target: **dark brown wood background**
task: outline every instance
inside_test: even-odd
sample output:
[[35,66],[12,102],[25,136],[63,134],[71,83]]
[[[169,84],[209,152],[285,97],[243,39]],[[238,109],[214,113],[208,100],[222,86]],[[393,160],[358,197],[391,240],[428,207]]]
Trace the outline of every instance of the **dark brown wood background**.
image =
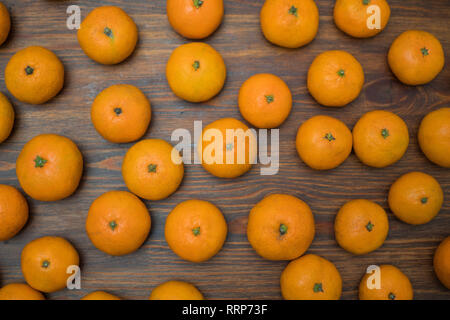
[[[317,37],[309,46],[294,50],[275,47],[265,40],[259,27],[259,13],[263,0],[225,0],[225,18],[219,30],[205,41],[222,53],[227,66],[227,80],[223,91],[211,101],[201,104],[192,104],[176,98],[169,88],[165,78],[165,64],[172,50],[179,45],[188,42],[173,31],[166,18],[165,1],[136,0],[132,1],[67,1],[5,0],[12,16],[12,32],[8,40],[0,49],[0,90],[8,95],[16,109],[16,123],[11,137],[0,146],[0,183],[19,187],[15,172],[15,161],[23,145],[34,136],[43,133],[55,133],[67,136],[75,141],[84,155],[85,169],[80,188],[72,197],[59,202],[45,203],[27,198],[30,205],[30,220],[21,233],[9,241],[0,243],[0,285],[23,280],[20,268],[20,252],[27,242],[45,235],[58,235],[68,238],[79,251],[82,263],[82,290],[66,290],[46,296],[53,299],[77,299],[94,290],[106,290],[127,299],[146,299],[156,285],[169,279],[180,279],[192,282],[210,299],[280,299],[279,276],[287,262],[273,262],[262,260],[251,248],[246,237],[247,216],[252,206],[270,193],[287,193],[297,196],[307,202],[314,213],[316,221],[316,237],[308,252],[318,254],[335,263],[343,278],[343,299],[357,299],[357,286],[368,264],[395,264],[411,279],[416,299],[450,299],[450,291],[438,282],[432,268],[432,256],[439,242],[450,234],[450,171],[430,163],[419,150],[416,137],[419,124],[425,114],[441,107],[449,107],[450,95],[450,40],[449,31],[450,3],[446,0],[389,0],[392,12],[388,27],[373,39],[359,40],[350,38],[335,27],[332,16],[334,0],[316,0],[320,13],[320,25]],[[119,145],[106,142],[95,132],[90,120],[90,106],[96,95],[111,84],[128,83],[141,88],[151,101],[153,119],[145,138],[160,138],[169,141],[172,130],[179,128],[193,129],[193,120],[203,120],[204,124],[223,117],[235,117],[242,120],[237,107],[237,93],[242,82],[252,75],[261,72],[275,73],[286,81],[293,93],[294,103],[292,112],[280,130],[280,172],[274,176],[260,176],[259,165],[239,179],[224,180],[213,177],[199,165],[187,165],[184,181],[178,191],[167,200],[146,203],[150,209],[152,220],[152,233],[141,249],[127,256],[111,257],[95,249],[85,233],[85,218],[92,200],[108,190],[126,190],[120,171],[123,156],[131,144]],[[361,164],[353,153],[340,168],[325,172],[314,171],[301,162],[296,153],[294,140],[298,126],[312,115],[326,114],[342,120],[351,128],[362,114],[373,109],[391,110],[401,116],[409,126],[411,141],[405,156],[396,164],[384,169],[374,169]],[[89,59],[79,47],[75,32],[66,28],[66,7],[72,4],[80,4],[83,19],[96,5],[117,5],[126,10],[139,26],[139,43],[134,54],[122,64],[114,66],[102,66]],[[211,260],[201,265],[181,261],[169,248],[164,239],[164,224],[166,216],[177,203],[193,197],[212,201],[223,211],[229,226],[229,233],[223,250]],[[18,50],[31,45],[42,45],[55,52],[64,64],[67,76],[64,89],[56,98],[43,106],[26,105],[11,97],[4,86],[4,69],[9,58]],[[332,109],[319,106],[308,93],[306,87],[307,69],[316,55],[330,49],[346,50],[355,56],[362,64],[366,78],[364,89],[357,100],[342,109]],[[389,70],[386,58],[388,48],[396,36],[407,29],[422,29],[432,33],[442,42],[448,63],[438,77],[427,86],[409,87],[398,82]],[[365,198],[375,201],[388,210],[390,225],[389,237],[381,249],[363,256],[353,256],[339,247],[334,240],[333,223],[338,209],[347,201],[355,198]],[[445,194],[445,202],[439,215],[427,225],[413,226],[398,221],[387,208],[387,193],[390,185],[398,176],[412,170],[419,170],[431,174],[440,182]]]

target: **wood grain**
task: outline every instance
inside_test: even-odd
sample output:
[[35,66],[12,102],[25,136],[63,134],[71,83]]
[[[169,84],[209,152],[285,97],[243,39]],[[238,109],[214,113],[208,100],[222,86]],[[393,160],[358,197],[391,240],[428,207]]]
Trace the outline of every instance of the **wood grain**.
[[[0,183],[19,186],[15,173],[15,161],[23,145],[34,136],[43,133],[55,133],[67,136],[75,141],[83,153],[86,167],[80,187],[72,197],[55,203],[44,203],[27,198],[31,209],[30,221],[19,235],[7,242],[0,243],[0,285],[23,280],[20,268],[20,253],[26,243],[42,235],[60,235],[70,240],[80,252],[82,263],[82,291],[65,290],[47,296],[53,299],[76,299],[93,290],[103,289],[128,299],[145,299],[156,285],[168,279],[182,279],[192,282],[210,299],[280,299],[279,276],[287,262],[272,262],[261,259],[252,249],[246,239],[246,219],[251,208],[266,195],[276,192],[296,195],[308,203],[314,212],[316,221],[316,236],[309,252],[322,255],[336,264],[343,278],[343,299],[356,299],[359,281],[368,265],[386,263],[396,265],[411,279],[417,299],[450,299],[450,292],[439,283],[432,270],[432,256],[438,243],[450,234],[450,171],[430,163],[419,150],[416,137],[420,121],[428,111],[450,106],[450,71],[447,64],[438,77],[428,85],[410,88],[398,82],[389,70],[386,59],[387,50],[396,36],[407,29],[421,29],[432,32],[441,42],[449,62],[450,44],[449,28],[450,2],[440,0],[389,0],[392,12],[388,28],[372,39],[358,40],[350,38],[335,27],[332,17],[334,0],[317,0],[320,13],[319,33],[314,41],[306,47],[294,50],[275,47],[264,39],[259,26],[259,11],[264,1],[245,0],[225,1],[225,18],[219,30],[205,41],[222,53],[227,66],[227,82],[219,95],[207,103],[193,104],[178,99],[171,92],[165,79],[165,64],[172,50],[180,44],[188,42],[173,31],[167,21],[164,1],[135,0],[131,1],[67,1],[3,0],[12,13],[12,32],[7,43],[0,48],[0,88],[13,102],[17,115],[14,131],[9,139],[0,146]],[[169,141],[172,130],[179,128],[193,129],[193,120],[202,120],[206,124],[222,117],[234,117],[242,119],[237,108],[237,93],[242,82],[255,73],[268,72],[281,76],[292,90],[294,101],[292,113],[280,130],[280,172],[274,176],[260,176],[258,164],[245,176],[231,180],[222,180],[211,176],[198,165],[187,165],[184,181],[178,192],[166,200],[146,203],[150,209],[153,224],[150,236],[141,249],[129,256],[111,257],[95,249],[85,233],[84,222],[90,203],[106,190],[126,190],[120,171],[123,156],[131,144],[117,145],[106,142],[95,132],[90,120],[90,106],[96,95],[111,84],[128,83],[140,87],[152,102],[153,114],[151,126],[144,138],[161,138]],[[411,141],[406,154],[398,163],[383,170],[363,166],[353,154],[337,169],[325,172],[313,171],[300,161],[295,151],[294,139],[298,126],[312,115],[325,114],[339,118],[352,128],[361,115],[372,109],[383,109],[395,112],[405,120],[409,128]],[[122,64],[115,66],[102,66],[89,59],[79,47],[75,32],[66,28],[66,7],[77,3],[81,8],[83,17],[97,5],[119,5],[132,16],[139,28],[139,44],[134,54]],[[180,202],[192,198],[199,198],[212,201],[223,211],[229,225],[229,233],[223,250],[213,259],[203,264],[194,264],[182,261],[171,252],[164,239],[164,220],[171,209]],[[43,106],[26,105],[12,98],[4,86],[4,69],[9,58],[18,50],[31,45],[42,45],[54,51],[63,61],[67,75],[64,89],[56,98]],[[363,64],[366,80],[363,91],[357,100],[342,109],[329,109],[316,104],[306,90],[306,71],[316,55],[329,49],[342,49],[351,53]],[[366,198],[377,202],[389,212],[390,230],[388,238],[382,248],[370,254],[359,257],[353,256],[336,245],[333,232],[334,217],[341,205],[353,198]],[[388,209],[386,198],[390,184],[400,175],[411,170],[420,170],[432,175],[441,183],[446,199],[439,215],[431,222],[422,226],[410,226],[395,219]]]

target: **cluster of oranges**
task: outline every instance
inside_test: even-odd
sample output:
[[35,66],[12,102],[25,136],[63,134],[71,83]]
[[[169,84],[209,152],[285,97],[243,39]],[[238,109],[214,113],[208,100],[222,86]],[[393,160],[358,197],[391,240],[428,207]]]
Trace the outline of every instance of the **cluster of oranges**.
[[[176,191],[183,179],[184,169],[180,154],[169,143],[159,139],[146,139],[136,143],[127,151],[122,164],[123,179],[129,191],[109,191],[97,198],[90,207],[86,221],[86,232],[96,248],[115,257],[136,251],[145,241],[150,231],[151,220],[147,207],[138,197],[148,200],[164,200]],[[249,214],[247,233],[250,244],[261,257],[271,260],[291,260],[281,275],[281,291],[284,299],[340,299],[343,280],[334,264],[318,255],[304,254],[312,243],[315,233],[314,215],[308,205],[298,198],[283,194],[271,194],[256,204]],[[365,165],[381,168],[393,164],[403,156],[409,144],[408,128],[400,117],[389,111],[375,110],[365,114],[355,125],[352,133],[342,121],[328,116],[315,116],[304,122],[298,129],[296,144],[299,157],[310,167],[317,170],[329,170],[341,165],[353,150]],[[25,144],[16,161],[17,178],[24,192],[34,199],[42,201],[56,201],[69,197],[77,188],[83,172],[83,157],[76,145],[68,138],[54,134],[44,134],[35,137]],[[166,218],[165,237],[170,249],[182,259],[198,263],[209,260],[221,250],[227,235],[227,223],[221,211],[211,202],[194,199],[179,203]],[[0,299],[45,299],[42,294],[62,290],[66,285],[67,267],[80,264],[78,252],[65,238],[46,236],[29,242],[22,251],[21,264],[26,284],[10,284],[0,289]],[[189,102],[204,102],[219,94],[226,80],[226,66],[219,52],[201,41],[180,45],[171,54],[166,67],[166,79],[175,95]],[[141,90],[131,85],[118,84],[99,92],[92,105],[90,118],[96,130],[105,139],[115,144],[138,141],[146,132],[151,120],[151,104]],[[78,41],[85,54],[100,64],[115,65],[132,55],[138,40],[138,29],[132,18],[119,7],[105,6],[95,9],[84,19],[78,32]],[[5,82],[9,92],[17,99],[28,104],[43,104],[58,94],[64,85],[64,67],[56,55],[47,49],[35,46],[22,49],[12,56],[5,69]],[[307,86],[310,93],[319,104],[330,107],[343,107],[357,98],[364,84],[363,66],[349,53],[344,51],[326,51],[316,57],[308,71]],[[298,48],[312,42],[319,28],[319,13],[314,0],[266,0],[260,14],[262,32],[268,41],[281,47]],[[444,54],[440,42],[430,33],[411,30],[403,33],[393,42],[388,54],[388,65],[399,80],[408,85],[422,85],[434,79],[444,67]],[[382,207],[369,200],[357,199],[348,202],[339,210],[335,222],[335,239],[341,247],[355,255],[366,254],[381,247],[389,231],[387,215]],[[292,107],[292,94],[285,82],[274,74],[256,74],[245,81],[239,90],[238,105],[243,118],[256,128],[277,128],[287,119]],[[389,191],[389,206],[396,217],[409,224],[425,224],[437,215],[443,203],[443,190],[432,176],[419,172],[409,172],[395,181]],[[172,28],[188,39],[202,39],[212,34],[221,24],[224,12],[223,0],[167,0],[167,15]],[[390,8],[385,0],[336,0],[334,12],[335,25],[348,35],[358,38],[373,37],[384,29],[390,17]],[[428,113],[419,127],[419,144],[426,157],[439,166],[450,168],[450,107]],[[11,239],[22,229],[28,218],[28,205],[22,194],[12,186],[0,185],[0,241]],[[413,290],[409,279],[395,266],[381,265],[381,288],[371,290],[367,285],[368,274],[361,279],[360,299],[413,299]],[[220,142],[224,158],[222,163],[201,162],[205,170],[220,178],[235,178],[251,170],[254,155],[251,134],[245,145],[244,162],[238,163],[237,139],[234,143]],[[168,281],[153,290],[149,299],[204,299],[199,290],[188,282]],[[234,118],[223,118],[204,127],[197,151],[202,155],[216,142],[206,138],[208,130],[214,129],[225,136],[228,129],[249,129],[244,123]],[[434,265],[437,276],[450,289],[450,236],[436,250]],[[14,123],[14,110],[7,98],[0,93],[0,143],[8,138]],[[0,44],[7,38],[11,22],[7,10],[0,2]],[[374,4],[380,12],[378,28],[370,28],[367,22],[371,15],[367,8]],[[96,290],[83,299],[120,299],[108,293]],[[224,163],[230,155],[234,163]]]

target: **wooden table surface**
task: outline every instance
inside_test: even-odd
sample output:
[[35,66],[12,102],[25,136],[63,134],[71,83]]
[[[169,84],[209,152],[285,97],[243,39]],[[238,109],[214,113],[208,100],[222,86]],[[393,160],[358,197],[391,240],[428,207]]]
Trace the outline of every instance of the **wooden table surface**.
[[[356,299],[359,282],[369,264],[395,264],[411,279],[416,299],[450,299],[450,291],[440,284],[432,270],[432,256],[439,242],[450,234],[450,171],[430,163],[419,150],[416,137],[420,121],[429,111],[449,106],[450,98],[450,23],[450,3],[445,0],[389,0],[392,12],[388,27],[373,39],[357,40],[345,35],[335,27],[332,16],[334,0],[316,0],[320,14],[319,32],[312,43],[300,49],[291,50],[273,46],[264,39],[259,26],[259,14],[263,0],[225,0],[225,18],[218,31],[205,40],[223,55],[227,68],[227,81],[221,93],[207,103],[193,104],[180,100],[170,91],[165,76],[165,65],[172,50],[187,41],[172,30],[166,18],[165,0],[89,1],[2,0],[10,10],[13,23],[9,39],[0,49],[0,90],[8,95],[16,110],[15,127],[9,139],[0,145],[0,183],[19,187],[15,172],[15,161],[23,145],[34,136],[43,133],[54,133],[68,136],[77,143],[84,156],[85,168],[79,190],[68,199],[51,203],[38,202],[27,197],[30,207],[30,220],[21,233],[9,241],[0,243],[0,285],[23,280],[20,268],[21,249],[31,240],[46,235],[60,235],[71,241],[81,254],[82,290],[66,290],[46,296],[53,299],[77,299],[94,290],[106,290],[127,299],[146,299],[156,285],[171,278],[191,281],[210,299],[280,299],[279,276],[287,262],[265,261],[253,251],[246,238],[247,217],[251,208],[266,195],[273,193],[288,193],[303,199],[312,208],[316,222],[316,236],[308,252],[321,255],[336,264],[343,278],[343,299]],[[152,103],[152,123],[144,138],[159,138],[170,141],[171,132],[178,127],[193,130],[193,120],[201,120],[206,124],[223,117],[235,117],[242,120],[237,107],[237,93],[242,82],[252,75],[261,72],[274,73],[285,80],[293,93],[294,104],[291,114],[280,130],[280,170],[276,176],[261,176],[259,164],[241,178],[226,180],[213,177],[199,165],[186,165],[184,181],[178,191],[167,199],[154,202],[146,201],[152,217],[152,229],[149,238],[137,252],[123,257],[111,257],[94,248],[85,231],[85,219],[90,205],[95,198],[108,190],[126,190],[120,171],[123,156],[132,144],[114,144],[104,141],[96,132],[90,120],[90,106],[97,93],[112,84],[129,83],[142,89]],[[362,164],[353,153],[339,168],[324,172],[313,171],[298,158],[295,149],[295,138],[298,125],[313,115],[324,114],[339,118],[351,128],[364,113],[375,109],[383,109],[398,113],[406,122],[410,131],[410,144],[405,155],[398,163],[383,169],[370,168]],[[89,59],[80,48],[74,31],[66,28],[66,7],[72,4],[80,5],[83,19],[96,5],[119,5],[135,20],[139,28],[139,42],[134,54],[122,64],[114,66],[102,66]],[[167,215],[177,203],[194,197],[211,201],[222,210],[228,223],[229,233],[222,251],[207,263],[197,264],[182,261],[169,249],[164,237],[164,223]],[[4,82],[4,69],[9,58],[17,51],[31,45],[42,45],[55,52],[63,62],[66,72],[65,87],[59,95],[44,106],[27,105],[16,100],[7,92]],[[362,63],[366,79],[364,88],[359,98],[345,108],[333,109],[319,106],[308,93],[306,86],[307,70],[314,57],[323,51],[333,49],[347,50]],[[389,46],[400,33],[409,29],[421,29],[433,33],[441,42],[446,53],[447,64],[437,78],[428,85],[410,88],[396,80],[388,67],[386,57]],[[338,209],[347,201],[356,198],[367,198],[383,206],[388,211],[390,226],[389,236],[381,248],[367,255],[353,256],[338,246],[334,240],[333,223]],[[441,183],[445,196],[444,204],[437,218],[425,225],[413,226],[398,221],[388,209],[387,194],[390,184],[402,174],[413,170],[423,171],[434,176]]]

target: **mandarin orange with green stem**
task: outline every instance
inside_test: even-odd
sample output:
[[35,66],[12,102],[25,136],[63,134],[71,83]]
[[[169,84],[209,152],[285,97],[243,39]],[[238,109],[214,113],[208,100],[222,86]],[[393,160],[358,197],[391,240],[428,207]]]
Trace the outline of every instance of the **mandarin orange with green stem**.
[[373,283],[369,284],[372,274],[370,273],[366,273],[361,280],[359,287],[359,300],[413,300],[413,289],[409,278],[399,269],[392,265],[379,265],[379,281],[380,287],[378,288],[373,286]]
[[20,50],[11,57],[5,69],[5,84],[10,93],[17,99],[23,102],[36,105],[46,103],[60,92],[64,84],[64,66],[56,55],[51,51],[45,48],[38,46],[31,46],[24,49]]
[[444,193],[438,181],[430,175],[422,172],[409,172],[398,178],[391,186],[389,191],[388,198],[389,206],[396,217],[404,222],[415,225],[424,224],[432,220],[439,212],[443,204],[444,198]]
[[79,256],[77,251],[70,242],[63,238],[51,236],[46,236],[34,240],[28,243],[22,251],[21,258],[21,267],[23,275],[27,283],[33,288],[39,291],[49,293],[58,291],[67,287],[67,279],[71,275],[67,273],[69,267],[79,265]]
[[418,140],[421,150],[430,161],[444,168],[450,168],[450,157],[448,151],[450,148],[450,108],[446,107],[428,113],[422,120],[418,132]]
[[404,121],[399,116],[389,111],[379,110],[375,110],[366,113],[358,120],[354,127],[352,132],[353,136],[353,147],[356,155],[360,161],[369,166],[380,168],[391,165],[400,160],[406,151],[409,143],[409,135],[408,128]]
[[289,300],[337,300],[341,297],[342,289],[342,279],[339,272],[333,263],[322,257],[314,254],[308,254],[290,262],[282,272],[280,282],[282,295],[284,299]]
[[91,109],[91,119],[95,128],[100,135],[107,140],[114,143],[126,143],[138,140],[145,134],[151,120],[151,106],[149,101],[142,91],[135,86],[124,84],[119,84],[108,87],[98,94],[93,103]]
[[166,4],[168,20],[174,30],[184,37],[191,39],[202,39],[207,37],[213,33],[219,26],[222,21],[224,12],[223,0],[167,0]]
[[128,150],[124,158],[122,165],[122,175],[126,185],[130,191],[138,196],[147,200],[161,200],[168,197],[177,190],[182,181],[184,174],[184,166],[180,154],[172,145],[165,141],[160,139],[148,139],[139,141]]
[[272,74],[262,73],[264,74],[256,74],[252,76],[243,83],[239,91],[238,102],[240,112],[247,121],[256,127],[261,128],[274,128],[280,126],[288,117],[292,107],[292,95],[290,89],[282,79]]
[[75,143],[68,138],[54,134],[43,134],[35,137],[25,144],[16,161],[16,171],[17,177],[24,191],[34,199],[42,201],[57,201],[68,197],[74,193],[80,182],[83,169],[83,160],[82,155]]
[[93,244],[100,250],[108,254],[115,256],[125,255],[134,252],[144,243],[150,231],[151,223],[151,219],[145,204],[138,198],[134,195],[126,191],[110,191],[103,194],[99,197],[91,204],[86,221],[86,231]]
[[198,200],[187,200],[177,205],[166,218],[165,229],[165,239],[172,251],[185,260],[198,263],[206,261],[210,259],[220,251],[225,241],[227,234],[227,224],[223,215],[217,207],[208,201]]
[[352,148],[352,134],[345,124],[339,120],[328,116],[319,115],[311,118],[306,121],[299,127],[296,138],[296,147],[299,157],[310,167],[317,170],[328,170],[337,167],[346,160],[350,153]]
[[387,215],[384,209],[374,202],[363,199],[356,199],[348,202],[343,205],[336,216],[335,221],[334,228],[336,240],[342,248],[354,254],[359,255],[366,254],[379,248],[384,242],[388,234],[389,228],[389,223]]
[[0,184],[0,241],[5,241],[10,239],[19,233],[28,221],[29,213],[29,207],[25,198],[17,189],[11,186]]
[[398,80],[407,85],[421,85],[431,82],[440,72],[444,68],[445,55],[441,43],[435,36],[428,32],[416,30],[408,30],[399,35],[393,42],[388,52],[388,63],[391,70],[398,79]]
[[253,207],[248,217],[247,232],[247,236],[248,240],[257,253],[263,258],[271,260],[291,260],[299,257],[308,249],[312,242],[315,234],[315,230],[314,217],[308,205],[301,200],[291,195],[279,194],[273,194],[266,197]]
[[305,45],[311,42],[315,37],[317,33],[319,24],[319,12],[314,0],[266,0],[260,12],[260,22],[262,31],[266,39],[270,42],[281,47],[292,48],[297,48]]
[[319,104],[330,107],[342,107],[354,101],[359,95],[363,87],[364,81],[364,73],[361,65],[356,58],[346,51],[334,50],[326,51],[318,55],[313,61],[309,68],[307,76],[307,87],[310,93]]
[[169,85],[174,94],[180,98],[190,102],[203,102],[209,100],[218,94],[224,85],[226,77],[226,67],[222,56],[211,46],[205,43],[197,42],[180,45],[172,52],[166,66],[166,77]]
[[117,64],[123,61],[131,55],[135,48],[138,40],[138,30],[136,25],[132,18],[121,8],[114,6],[103,6],[93,9],[82,22],[77,34],[79,44],[86,55],[96,62],[107,65]]
[[[358,38],[365,38],[372,37],[384,30],[389,20],[390,14],[390,6],[386,0],[337,0],[334,7],[334,22],[339,29],[349,35]],[[379,21],[379,25],[376,24],[377,20]]]
[[197,151],[202,161],[202,165],[205,170],[217,177],[224,178],[235,178],[241,176],[251,169],[256,156],[256,137],[253,131],[248,128],[245,124],[238,120],[233,118],[224,118],[215,121],[204,127],[200,138],[197,145]]

